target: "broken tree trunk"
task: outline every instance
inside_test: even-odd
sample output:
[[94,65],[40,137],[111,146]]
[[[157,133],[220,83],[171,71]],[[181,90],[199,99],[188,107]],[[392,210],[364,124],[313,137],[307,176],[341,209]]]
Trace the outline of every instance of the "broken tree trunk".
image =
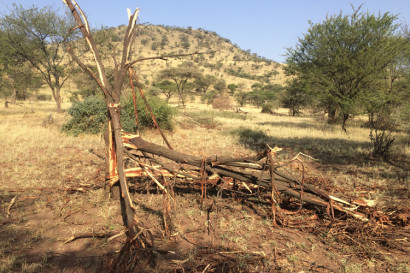
[[[145,157],[149,154],[166,158],[180,164],[184,164],[200,168],[205,163],[205,170],[210,174],[217,174],[221,177],[230,177],[239,181],[253,184],[266,189],[271,189],[273,180],[274,186],[278,192],[291,196],[300,200],[304,203],[308,203],[313,205],[336,210],[343,212],[363,220],[367,220],[363,215],[353,212],[354,206],[343,200],[333,196],[322,190],[312,185],[305,183],[278,169],[280,165],[272,170],[274,180],[270,175],[269,170],[273,167],[268,164],[261,162],[268,155],[268,151],[264,153],[260,153],[253,157],[241,158],[219,157],[218,156],[203,158],[205,157],[191,155],[172,150],[160,145],[145,141],[140,136],[127,140],[136,147],[138,151],[142,152]],[[162,163],[157,159],[154,159],[156,164],[163,165],[167,170],[179,175],[181,173]],[[200,175],[190,176],[192,178],[201,179]],[[151,156],[147,159],[153,160]]]
[[103,63],[92,37],[90,27],[87,19],[84,13],[75,1],[67,0],[63,0],[72,13],[77,23],[77,27],[81,32],[86,40],[87,44],[93,55],[98,71],[98,78],[92,70],[76,57],[71,47],[68,47],[68,51],[81,68],[91,75],[104,93],[104,99],[108,110],[111,123],[111,133],[115,142],[115,147],[117,162],[117,166],[121,191],[124,224],[127,226],[129,232],[128,236],[132,238],[136,234],[134,218],[134,210],[129,193],[124,171],[123,146],[121,133],[120,114],[120,105],[121,91],[125,76],[126,71],[125,67],[128,59],[130,44],[134,36],[135,25],[138,15],[138,8],[130,18],[123,46],[123,54],[120,67],[116,66],[114,84],[111,88],[109,84]]
[[98,50],[93,39],[88,21],[84,13],[75,0],[63,0],[74,16],[77,26],[73,27],[70,31],[79,29],[84,37],[91,52],[97,69],[97,74],[87,65],[78,58],[70,44],[66,48],[74,60],[79,66],[93,78],[103,92],[104,98],[109,114],[109,119],[111,123],[110,132],[114,145],[106,149],[115,149],[115,160],[121,192],[121,200],[124,223],[129,230],[128,237],[133,238],[136,232],[134,229],[136,226],[134,219],[134,210],[129,193],[124,169],[123,142],[121,133],[120,114],[120,104],[122,89],[127,72],[135,63],[147,60],[160,59],[165,60],[170,57],[177,57],[188,56],[201,53],[197,51],[193,53],[147,57],[140,58],[136,60],[131,60],[130,55],[131,44],[135,38],[136,22],[138,17],[139,9],[136,9],[133,14],[128,9],[128,16],[129,22],[125,34],[120,62],[117,62],[116,56],[113,56],[115,65],[114,70],[114,82],[112,85],[108,82],[106,71]]

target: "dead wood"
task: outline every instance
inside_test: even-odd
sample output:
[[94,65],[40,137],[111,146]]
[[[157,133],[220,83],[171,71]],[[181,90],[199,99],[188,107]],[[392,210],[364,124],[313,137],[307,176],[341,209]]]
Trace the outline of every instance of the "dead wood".
[[95,232],[89,233],[85,233],[80,235],[74,236],[73,236],[64,242],[63,244],[71,243],[72,242],[79,239],[94,238],[110,238],[117,237],[125,233],[122,230],[121,232],[117,232],[99,233],[93,233]]
[[11,214],[10,209],[11,211],[12,206],[14,205],[16,200],[18,196],[19,195],[17,195],[13,197],[8,206],[6,210],[6,218],[9,218]]
[[[366,217],[353,211],[351,204],[341,199],[331,196],[327,192],[307,183],[304,183],[291,175],[277,169],[284,166],[278,166],[274,167],[262,162],[262,159],[266,159],[268,152],[260,153],[255,156],[241,158],[223,157],[215,156],[203,158],[204,157],[191,155],[176,151],[144,140],[140,137],[129,139],[129,142],[133,144],[145,155],[150,154],[166,158],[180,164],[184,164],[201,168],[205,161],[205,170],[210,174],[217,174],[221,177],[230,177],[239,181],[251,183],[256,185],[265,189],[271,189],[272,185],[272,179],[276,190],[280,193],[285,194],[300,200],[302,202],[328,209],[330,216],[333,210],[337,210],[353,216],[362,220],[367,221]],[[272,168],[273,180],[267,171],[263,172]],[[166,167],[168,171],[178,174],[178,172],[174,172],[172,168]],[[200,180],[200,175],[193,177],[189,176]],[[160,161],[156,160],[156,163],[162,165]],[[347,208],[342,205],[347,205]]]

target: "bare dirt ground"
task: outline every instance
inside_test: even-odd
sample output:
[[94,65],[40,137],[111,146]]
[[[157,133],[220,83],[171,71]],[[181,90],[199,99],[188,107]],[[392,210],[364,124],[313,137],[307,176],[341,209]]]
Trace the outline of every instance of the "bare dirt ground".
[[[257,121],[251,117],[240,119],[218,115],[204,125],[199,118],[193,123],[189,122],[196,117],[178,120],[178,127],[169,137],[176,149],[199,155],[214,153],[238,156],[251,153],[258,144],[253,137],[228,133],[240,123],[254,132],[264,132],[266,141],[275,139],[295,150],[301,149],[322,160],[311,170],[312,177],[321,176],[325,178],[320,186],[336,195],[349,199],[374,200],[378,210],[388,217],[383,221],[376,217],[368,223],[361,223],[353,219],[331,219],[326,212],[307,205],[299,211],[297,202],[284,198],[282,208],[287,220],[285,225],[273,226],[270,205],[248,197],[247,193],[224,191],[218,195],[219,188],[210,188],[204,204],[200,204],[200,189],[181,182],[174,187],[175,196],[170,202],[171,208],[170,237],[165,234],[163,213],[164,197],[149,181],[139,181],[132,193],[140,223],[152,232],[155,249],[152,256],[141,256],[135,272],[409,272],[409,210],[408,157],[400,153],[393,164],[377,161],[359,153],[368,148],[361,140],[338,139],[342,147],[335,146],[336,140],[321,141],[340,150],[356,149],[359,154],[354,155],[332,156],[328,149],[311,143],[305,147],[297,146],[295,139],[285,136],[281,139],[274,135],[278,128],[266,127],[279,122],[281,117],[265,116],[264,125],[253,126]],[[31,107],[23,110],[16,107],[0,111],[0,145],[2,152],[0,163],[0,272],[109,272],[109,268],[125,241],[119,201],[110,199],[104,188],[104,161],[99,156],[104,155],[102,139],[98,136],[71,137],[61,133],[59,129],[67,116],[54,114],[52,122],[48,117],[48,110]],[[161,143],[155,132],[145,132],[145,139]],[[293,126],[299,130],[303,123],[293,120]],[[301,143],[309,138],[298,133]],[[316,129],[312,126],[306,129],[311,132]]]

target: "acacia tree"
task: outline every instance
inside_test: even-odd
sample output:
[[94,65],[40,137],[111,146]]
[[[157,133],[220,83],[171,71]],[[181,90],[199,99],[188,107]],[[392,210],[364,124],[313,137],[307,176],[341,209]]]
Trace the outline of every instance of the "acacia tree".
[[11,63],[11,61],[13,58],[13,51],[11,47],[9,45],[6,39],[6,36],[3,31],[0,30],[0,95],[5,98],[5,106],[8,107],[8,103],[9,103],[7,99],[8,96],[12,95],[12,90],[9,86],[9,80],[8,76]]
[[310,95],[307,87],[301,82],[296,78],[295,78],[287,82],[287,86],[286,86],[284,95],[281,100],[284,107],[288,108],[292,115],[293,116],[299,115],[301,107],[307,105],[310,101]]
[[185,107],[185,102],[187,94],[187,84],[189,79],[195,79],[199,78],[201,74],[195,69],[188,67],[177,67],[173,68],[168,68],[160,71],[158,78],[163,80],[170,79],[175,82],[178,95],[178,105],[184,107]]
[[213,84],[214,89],[218,92],[219,95],[223,95],[221,94],[225,91],[226,87],[226,83],[225,80],[221,79],[217,81]]
[[400,45],[398,37],[398,25],[394,23],[397,17],[388,13],[376,15],[360,12],[360,7],[353,10],[353,14],[349,15],[340,14],[336,16],[327,17],[322,23],[311,25],[307,33],[299,41],[294,49],[288,48],[286,74],[295,76],[314,91],[314,96],[328,109],[329,119],[333,119],[333,114],[339,112],[342,119],[342,129],[346,131],[346,122],[351,115],[357,112],[360,95],[377,79],[383,78],[389,66],[396,61],[396,58],[400,52]]
[[0,30],[0,95],[5,98],[5,106],[8,107],[8,103],[15,103],[15,99],[25,100],[29,95],[29,89],[39,88],[41,81],[27,64],[26,61],[18,56],[15,51],[10,45],[4,32]]
[[70,74],[69,72],[70,66],[67,62],[66,54],[63,47],[65,43],[73,39],[73,34],[68,32],[69,27],[72,22],[69,17],[60,15],[51,7],[38,8],[34,6],[25,10],[22,6],[13,5],[13,10],[0,20],[0,27],[6,33],[8,41],[14,50],[16,54],[28,62],[41,76],[44,81],[50,88],[57,107],[57,111],[61,113],[61,96],[60,91]]
[[165,96],[166,98],[167,103],[168,103],[170,99],[174,94],[177,89],[177,87],[175,83],[168,80],[164,80],[157,84],[156,83],[156,87],[158,87]]
[[209,75],[204,75],[197,78],[194,82],[195,86],[201,93],[205,94],[209,89],[216,81],[217,79],[215,76],[211,75],[207,74]]

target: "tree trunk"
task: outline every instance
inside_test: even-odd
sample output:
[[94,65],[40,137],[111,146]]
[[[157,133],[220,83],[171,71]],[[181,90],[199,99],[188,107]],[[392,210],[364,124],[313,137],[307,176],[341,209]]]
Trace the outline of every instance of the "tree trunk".
[[51,88],[52,90],[52,92],[53,98],[56,103],[57,111],[58,113],[62,113],[61,102],[61,97],[60,93],[61,87],[55,87]]
[[61,92],[60,94],[61,87],[56,87],[55,91],[56,93],[56,99],[57,111],[58,113],[62,113],[61,102],[62,104]]
[[346,122],[349,117],[349,114],[343,114],[342,129],[345,133],[347,131],[346,128]]
[[[133,206],[131,203],[131,199],[129,193],[128,186],[126,180],[124,169],[124,165],[123,146],[121,132],[120,118],[120,114],[119,107],[112,107],[108,105],[109,112],[112,124],[111,127],[112,129],[110,133],[113,133],[115,143],[117,162],[117,167],[118,175],[120,183],[121,191],[123,198],[121,199],[124,203],[126,217],[122,217],[127,221],[126,225],[129,229],[134,226],[134,213]],[[135,233],[131,229],[130,232]]]
[[328,123],[334,123],[336,120],[336,114],[337,112],[335,108],[331,106],[328,106],[327,113],[328,111]]
[[372,112],[368,114],[369,126],[372,130],[374,127],[374,113]]
[[14,104],[15,102],[16,104],[17,90],[16,88],[13,88],[13,93],[12,91],[11,97],[9,102]]
[[296,116],[297,111],[295,106],[293,106],[292,109],[292,116]]
[[[104,133],[105,153],[105,175],[106,179],[108,179],[110,175],[110,156],[109,154],[110,144],[111,124],[108,122],[105,127]],[[107,182],[105,190],[110,192],[111,196],[112,199],[116,200],[120,199],[120,185],[117,183],[111,187],[110,188]]]

